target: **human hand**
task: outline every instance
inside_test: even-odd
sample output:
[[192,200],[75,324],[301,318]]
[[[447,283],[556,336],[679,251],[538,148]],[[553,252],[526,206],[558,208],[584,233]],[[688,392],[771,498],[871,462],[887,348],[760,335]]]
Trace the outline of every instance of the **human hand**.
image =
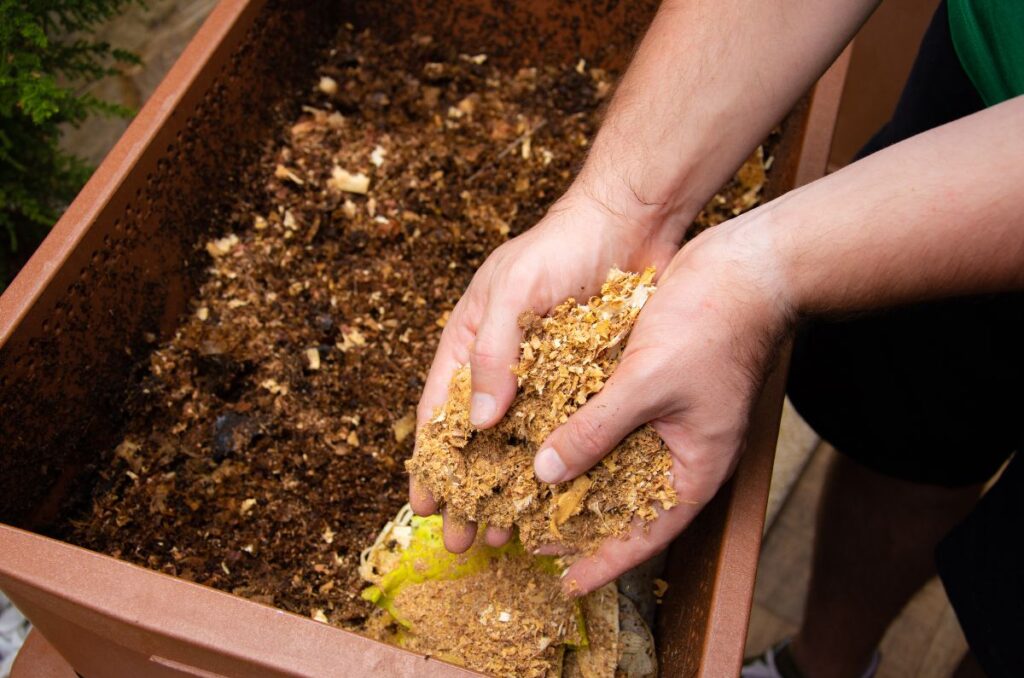
[[[665,266],[677,250],[680,233],[674,235],[657,226],[656,210],[640,204],[631,193],[628,200],[614,201],[604,198],[611,192],[590,190],[582,178],[555,204],[535,227],[495,250],[476,273],[470,285],[450,315],[442,335],[418,408],[418,424],[423,425],[446,399],[450,379],[459,366],[470,363],[472,378],[471,423],[480,429],[496,425],[511,404],[518,385],[511,369],[518,361],[522,334],[518,324],[519,316],[529,309],[543,316],[569,296],[584,299],[597,292],[612,266],[638,271],[648,265]],[[463,552],[472,544],[476,534],[475,524],[459,524],[445,516],[444,539],[449,551]],[[422,516],[436,512],[438,506],[429,493],[410,483],[410,502],[414,511]],[[489,527],[485,540],[494,546],[509,540],[510,531]]]
[[680,503],[644,527],[636,524],[626,540],[608,539],[597,552],[572,564],[565,578],[567,590],[577,594],[588,593],[662,550],[690,523],[732,473],[744,444],[750,413],[781,344],[791,326],[794,315],[782,273],[775,269],[766,230],[755,213],[703,233],[679,252],[658,281],[658,288],[641,313],[618,366],[602,390],[549,436],[535,459],[535,473],[542,482],[557,483],[569,481],[595,465],[629,433],[648,421],[665,442],[673,458],[672,477]]

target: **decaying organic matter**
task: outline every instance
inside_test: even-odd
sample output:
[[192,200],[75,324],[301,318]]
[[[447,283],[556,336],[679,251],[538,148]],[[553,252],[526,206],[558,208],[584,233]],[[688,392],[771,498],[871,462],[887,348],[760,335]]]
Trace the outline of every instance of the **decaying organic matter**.
[[579,645],[585,641],[578,603],[562,594],[559,566],[552,557],[534,558],[517,541],[497,549],[478,541],[466,554],[450,554],[443,546],[439,517],[417,518],[406,507],[382,532],[375,544],[364,553],[361,574],[372,585],[363,595],[382,609],[367,625],[368,632],[382,640],[497,676],[557,676],[566,644]]
[[428,36],[411,36],[395,45],[345,28],[317,76],[311,79],[303,108],[282,115],[280,136],[269,141],[259,179],[239,199],[234,222],[220,226],[196,247],[195,257],[208,260],[208,274],[177,330],[140,363],[138,385],[126,404],[127,425],[122,443],[97,465],[95,484],[62,532],[70,541],[156,569],[337,624],[360,625],[372,607],[359,597],[358,555],[406,500],[404,461],[412,454],[415,407],[445,319],[480,264],[495,247],[532,225],[566,188],[595,131],[606,73],[553,66],[499,68],[480,55],[462,55]]
[[443,546],[440,517],[418,518],[406,506],[385,527],[373,545],[363,553],[360,572],[371,585],[362,595],[379,607],[365,628],[372,637],[496,676],[537,677],[573,675],[585,678],[652,678],[656,673],[653,638],[628,601],[620,598],[614,581],[577,600],[563,595],[560,562],[553,557],[529,555],[517,539],[498,549],[478,539],[465,554],[451,554]]
[[601,389],[614,370],[638,314],[653,291],[653,268],[639,274],[612,270],[600,293],[582,305],[569,298],[544,319],[529,313],[520,318],[524,333],[519,364],[514,369],[520,388],[505,417],[495,427],[479,431],[469,424],[470,374],[468,365],[459,369],[451,382],[448,400],[419,433],[417,451],[407,465],[412,476],[457,520],[480,522],[499,527],[517,526],[523,543],[531,550],[555,542],[573,551],[592,552],[606,538],[624,536],[635,518],[648,523],[656,516],[656,507],[667,509],[678,503],[671,481],[671,455],[655,431],[647,424],[634,431],[597,465],[573,481],[553,486],[538,482],[533,473],[533,455],[547,436]]
[[[394,44],[349,27],[342,29],[300,101],[278,111],[279,133],[268,139],[258,168],[241,168],[236,208],[196,246],[193,257],[209,267],[176,330],[163,337],[146,337],[153,350],[139,355],[135,383],[123,403],[123,438],[97,457],[89,477],[73,494],[54,533],[74,544],[333,624],[359,629],[375,607],[360,597],[359,555],[406,500],[404,462],[412,454],[415,407],[442,327],[473,273],[494,248],[533,225],[570,183],[598,127],[598,108],[611,91],[612,73],[571,64],[499,66],[484,55],[466,55],[427,35],[411,35]],[[698,219],[698,227],[732,215],[752,189],[735,179]]]

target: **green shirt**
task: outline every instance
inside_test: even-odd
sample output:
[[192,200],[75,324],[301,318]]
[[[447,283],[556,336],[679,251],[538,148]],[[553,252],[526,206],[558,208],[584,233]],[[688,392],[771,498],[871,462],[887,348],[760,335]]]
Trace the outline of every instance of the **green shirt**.
[[1024,0],[948,0],[948,11],[952,39],[961,64],[986,105],[991,106],[1024,93]]

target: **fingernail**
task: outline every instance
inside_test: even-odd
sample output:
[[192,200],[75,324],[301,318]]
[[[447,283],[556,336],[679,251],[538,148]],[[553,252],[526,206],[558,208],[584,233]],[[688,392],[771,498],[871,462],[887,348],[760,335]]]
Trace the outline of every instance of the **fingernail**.
[[494,397],[485,393],[474,393],[471,398],[470,419],[471,423],[475,426],[480,426],[490,421],[495,412],[496,406],[496,402]]
[[554,448],[548,447],[543,449],[536,455],[534,466],[536,476],[543,482],[551,484],[561,482],[565,475],[567,470],[566,466],[557,452]]

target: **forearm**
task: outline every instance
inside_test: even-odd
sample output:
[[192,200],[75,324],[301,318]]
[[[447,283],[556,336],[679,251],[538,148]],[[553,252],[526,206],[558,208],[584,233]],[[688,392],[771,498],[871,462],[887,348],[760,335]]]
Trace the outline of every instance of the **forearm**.
[[793,310],[802,314],[855,311],[935,298],[1024,288],[1024,96],[917,136],[875,154],[762,208],[762,214],[752,213],[733,234],[735,238],[767,239]]
[[838,0],[828,3],[805,0],[665,0],[617,90],[576,186],[646,230],[656,228],[666,237],[680,241],[685,228],[709,198],[833,60],[874,8],[878,0]]

